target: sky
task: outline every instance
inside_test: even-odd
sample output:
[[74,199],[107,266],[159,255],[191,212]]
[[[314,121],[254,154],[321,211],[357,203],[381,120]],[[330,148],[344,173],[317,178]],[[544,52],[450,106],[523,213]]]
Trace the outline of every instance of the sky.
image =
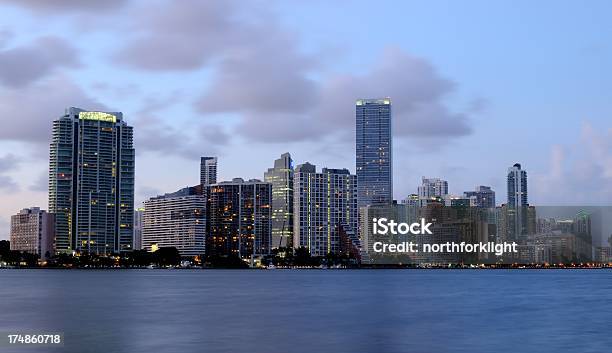
[[48,148],[52,123],[69,105],[92,110],[120,111],[135,130],[137,205],[149,197],[199,183],[199,156],[212,155],[219,157],[219,179],[260,178],[282,153],[291,152],[295,165],[308,161],[319,167],[355,169],[354,103],[357,98],[390,97],[393,105],[394,198],[401,199],[415,192],[422,176],[447,179],[452,195],[475,189],[476,184],[493,186],[499,204],[506,198],[505,179],[508,167],[519,161],[528,174],[530,205],[610,205],[612,200],[612,39],[612,3],[608,1],[364,1],[272,1],[0,0],[0,239],[8,237],[10,216],[25,207],[47,207]]

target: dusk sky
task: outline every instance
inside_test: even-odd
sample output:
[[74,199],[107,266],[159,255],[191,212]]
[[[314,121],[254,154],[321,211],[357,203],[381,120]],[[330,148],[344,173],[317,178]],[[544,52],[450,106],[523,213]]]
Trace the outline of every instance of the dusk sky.
[[199,155],[219,156],[220,179],[259,178],[281,153],[290,152],[296,165],[308,161],[319,167],[355,169],[355,99],[390,96],[393,106],[394,197],[400,199],[415,192],[422,176],[446,178],[451,194],[459,194],[478,185],[492,185],[499,204],[506,199],[505,182],[507,168],[518,161],[528,173],[530,205],[611,205],[612,193],[612,2],[608,1],[194,1],[156,1],[0,0],[0,223],[0,239],[8,238],[10,215],[28,206],[47,208],[48,147],[52,123],[68,106],[121,112],[135,130],[137,206],[146,198],[199,183]]

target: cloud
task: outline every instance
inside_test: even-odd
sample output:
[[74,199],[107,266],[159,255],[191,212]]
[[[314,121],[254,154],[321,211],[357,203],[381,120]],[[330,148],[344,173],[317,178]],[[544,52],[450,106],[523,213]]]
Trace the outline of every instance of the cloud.
[[71,80],[64,76],[55,76],[20,89],[0,88],[0,120],[4,123],[0,133],[0,140],[13,141],[21,141],[39,143],[45,143],[50,142],[52,121],[62,115],[67,107],[73,106],[96,110],[109,110],[102,104],[90,97],[77,85]]
[[39,175],[35,182],[30,186],[30,190],[32,191],[39,192],[47,192],[49,189],[49,176],[48,171],[46,171],[39,174]]
[[549,166],[547,172],[533,173],[530,178],[532,182],[529,188],[531,202],[538,204],[545,202],[550,205],[559,204],[592,205],[609,205],[612,198],[612,129],[604,130],[596,130],[588,123],[583,123],[578,141],[574,144],[559,144],[551,147]]
[[[221,69],[219,76],[195,106],[203,113],[220,112],[242,113],[243,119],[236,132],[250,139],[261,142],[277,142],[319,140],[325,136],[336,135],[353,139],[355,99],[360,98],[391,97],[395,136],[428,139],[448,139],[468,135],[472,131],[468,114],[474,112],[471,105],[467,112],[452,112],[445,104],[445,99],[457,90],[455,83],[440,76],[428,61],[415,57],[396,48],[387,48],[374,68],[360,75],[333,75],[323,78],[316,84],[308,79],[307,60],[299,59],[295,51],[287,60],[303,64],[285,64],[275,74],[263,63],[260,68],[257,60],[249,60],[249,74],[232,74]],[[275,84],[275,76],[283,77]],[[287,57],[280,53],[281,61]],[[264,52],[273,52],[268,47]]]
[[281,24],[274,13],[262,11],[242,2],[182,2],[156,1],[154,5],[136,9],[139,15],[132,28],[132,35],[114,57],[116,62],[136,69],[152,71],[195,71],[205,68],[209,70],[211,79],[202,95],[195,101],[195,108],[205,119],[223,113],[238,115],[240,121],[232,132],[255,142],[319,141],[328,136],[337,135],[345,140],[353,138],[354,117],[354,103],[357,98],[390,96],[393,100],[394,130],[397,137],[405,137],[444,140],[471,134],[470,116],[482,109],[484,100],[476,99],[469,103],[465,111],[452,111],[445,103],[445,99],[457,90],[457,84],[441,76],[430,62],[395,48],[388,48],[373,67],[355,74],[341,75],[327,74],[323,67],[323,59],[300,50],[300,38]]
[[5,174],[12,171],[17,167],[19,163],[19,159],[13,155],[10,154],[0,157],[0,189],[7,191],[17,191],[18,187],[17,183],[9,176]]
[[191,70],[199,68],[212,58],[219,55],[229,46],[244,42],[242,37],[248,34],[242,22],[235,20],[232,16],[236,11],[237,3],[232,1],[152,1],[134,11],[135,19],[131,32],[135,34],[119,51],[115,56],[116,62],[135,68],[147,70]]
[[61,38],[48,36],[37,39],[29,45],[25,46],[12,48],[0,51],[0,82],[7,86],[19,88],[36,81],[62,67],[73,67],[80,66],[75,54],[77,51]]
[[118,8],[127,3],[127,0],[56,0],[0,0],[0,3],[8,4],[22,7],[35,12],[41,12],[45,13],[50,12],[62,13],[69,12],[96,12],[112,10]]

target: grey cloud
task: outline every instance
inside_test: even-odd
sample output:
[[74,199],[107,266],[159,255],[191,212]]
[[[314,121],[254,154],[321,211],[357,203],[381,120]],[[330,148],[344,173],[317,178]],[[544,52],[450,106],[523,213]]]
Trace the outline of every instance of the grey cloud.
[[218,147],[228,144],[230,141],[230,136],[225,130],[222,126],[218,125],[210,124],[205,124],[200,129],[200,134],[206,142]]
[[232,50],[222,59],[211,84],[211,88],[198,103],[199,110],[203,112],[238,111],[259,113],[263,116],[267,113],[288,113],[303,112],[309,109],[317,100],[317,83],[308,77],[309,72],[317,65],[315,60],[300,53],[296,46],[297,39],[289,35],[285,35],[274,29],[260,29],[261,36],[264,40],[244,46],[238,50]]
[[50,138],[50,130],[53,120],[62,115],[66,107],[71,106],[81,107],[85,109],[92,109],[109,110],[108,108],[91,98],[78,86],[68,78],[61,76],[57,76],[20,89],[0,88],[0,121],[4,127],[0,131],[0,140],[21,141],[40,143],[47,143]]
[[18,166],[19,162],[18,158],[10,154],[0,157],[0,189],[7,191],[14,191],[18,190],[18,185],[13,179],[13,178],[5,174],[13,170]]
[[93,12],[106,11],[118,8],[127,3],[127,0],[0,0],[0,3],[8,4],[22,7],[35,12],[56,12],[60,13],[71,12]]
[[[354,103],[357,98],[391,97],[393,103],[394,131],[396,136],[426,139],[450,139],[470,134],[472,130],[468,114],[474,112],[453,112],[445,105],[445,99],[458,88],[455,83],[440,76],[428,61],[410,55],[398,49],[391,48],[386,50],[381,60],[374,68],[359,75],[335,75],[322,78],[320,84],[309,86],[307,70],[301,65],[285,65],[289,69],[279,72],[281,76],[297,78],[267,89],[269,72],[265,68],[258,70],[256,62],[252,61],[249,75],[236,75],[233,79],[216,80],[196,106],[202,112],[221,110],[227,112],[242,113],[243,119],[236,132],[250,139],[265,142],[279,142],[317,140],[332,135],[352,140],[354,133]],[[295,104],[290,111],[276,102],[297,102],[303,98],[307,104]],[[242,99],[242,92],[250,92],[254,100]],[[219,100],[223,103],[215,106],[215,100]],[[224,100],[221,95],[232,98]],[[235,92],[231,93],[231,87],[235,87]],[[286,57],[279,53],[281,60]],[[292,90],[296,84],[298,90]]]
[[136,68],[148,70],[190,70],[199,68],[210,59],[217,56],[229,46],[241,41],[245,28],[241,21],[235,21],[231,16],[235,11],[235,1],[157,1],[153,7],[148,2],[146,7],[138,8],[134,13],[138,15],[132,30],[134,37],[114,56],[117,62]]
[[47,192],[49,188],[48,186],[49,178],[48,172],[45,171],[39,175],[36,181],[30,186],[30,190],[38,192]]
[[229,140],[223,129],[220,126],[211,124],[199,127],[195,126],[185,127],[171,125],[153,116],[138,118],[135,123],[135,143],[137,153],[146,152],[153,152],[165,155],[173,155],[185,158],[199,158],[205,150],[210,153],[219,153],[218,147],[227,144]]
[[43,37],[38,39],[30,45],[7,49],[0,51],[0,82],[7,86],[14,87],[22,87],[39,79],[51,73],[58,68],[67,67],[74,67],[79,65],[78,61],[74,53],[77,52],[69,44],[62,39],[55,37]]

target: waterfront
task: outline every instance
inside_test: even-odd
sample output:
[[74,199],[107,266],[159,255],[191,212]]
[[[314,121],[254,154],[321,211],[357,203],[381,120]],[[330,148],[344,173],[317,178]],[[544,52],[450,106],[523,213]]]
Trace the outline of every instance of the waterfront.
[[287,270],[265,271],[232,270],[4,270],[0,272],[0,332],[65,332],[65,347],[19,347],[7,351],[24,352],[490,352],[610,352],[612,345],[612,336],[609,329],[612,318],[612,270]]

